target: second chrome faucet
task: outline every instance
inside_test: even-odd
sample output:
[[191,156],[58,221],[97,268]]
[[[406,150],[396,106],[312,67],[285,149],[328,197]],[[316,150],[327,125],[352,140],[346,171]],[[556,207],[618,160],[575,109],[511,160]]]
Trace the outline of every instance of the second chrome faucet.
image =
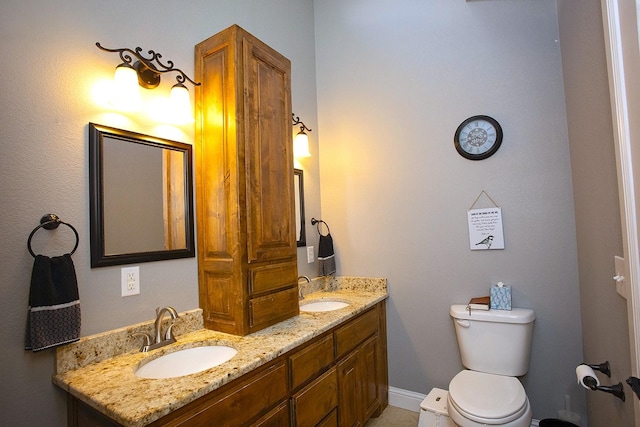
[[144,339],[144,343],[140,350],[140,351],[145,352],[165,346],[172,343],[176,342],[172,329],[174,325],[172,322],[165,331],[164,338],[161,332],[162,325],[162,321],[166,314],[170,315],[171,319],[177,319],[179,316],[174,307],[169,307],[157,308],[156,311],[156,317],[154,325],[154,342],[151,344],[151,337],[147,334],[142,333],[134,334],[134,336],[142,336]]
[[[299,276],[297,279],[298,284],[299,284],[301,279],[307,280],[306,281],[307,283],[311,283],[311,281],[309,277],[307,276]],[[299,287],[299,300],[303,300],[304,299],[302,287]]]

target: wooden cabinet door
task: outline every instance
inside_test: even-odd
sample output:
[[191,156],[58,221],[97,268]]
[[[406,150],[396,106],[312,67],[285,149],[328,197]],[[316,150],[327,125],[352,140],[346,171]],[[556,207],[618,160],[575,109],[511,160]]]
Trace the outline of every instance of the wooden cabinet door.
[[372,415],[379,415],[381,407],[379,376],[379,346],[378,335],[374,335],[367,340],[338,364],[340,394],[339,403],[339,426],[344,427],[362,426]]
[[313,427],[320,423],[329,414],[335,409],[338,403],[338,383],[336,369],[332,368],[298,392],[291,397],[292,405],[293,424],[297,427]]
[[329,333],[316,342],[289,356],[290,376],[289,374],[291,389],[294,390],[319,374],[333,364],[334,360],[334,345],[333,334]]
[[378,359],[379,351],[378,336],[376,335],[364,343],[359,351],[360,353],[360,358],[362,401],[364,416],[365,420],[369,419],[380,407],[380,398],[378,372],[379,363]]
[[338,364],[339,401],[338,412],[339,427],[357,427],[363,425],[362,408],[361,380],[360,377],[361,374],[359,366],[360,362],[360,351],[354,351]]
[[292,135],[290,95],[290,62],[282,56],[248,38],[243,38],[244,73],[246,78],[244,103],[245,117],[246,210],[247,220],[247,254],[249,263],[271,261],[286,258],[295,258],[297,254],[294,213]]

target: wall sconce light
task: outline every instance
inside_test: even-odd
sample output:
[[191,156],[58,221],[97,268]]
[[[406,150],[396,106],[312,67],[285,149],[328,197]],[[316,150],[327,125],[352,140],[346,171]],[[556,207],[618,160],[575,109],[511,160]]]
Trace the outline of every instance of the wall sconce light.
[[142,56],[142,48],[136,47],[135,51],[127,48],[115,49],[104,48],[96,41],[96,46],[100,49],[107,52],[118,53],[122,62],[116,68],[114,79],[115,86],[112,95],[112,102],[117,108],[130,111],[138,108],[140,103],[139,86],[149,89],[156,88],[161,82],[161,73],[176,72],[177,83],[172,87],[169,98],[169,107],[171,111],[168,115],[174,121],[179,123],[192,122],[193,118],[189,93],[184,83],[188,81],[196,86],[200,85],[187,76],[182,70],[175,68],[172,61],[167,61],[166,65],[161,62],[162,55],[152,50],[148,51],[149,58]]
[[299,117],[292,113],[293,122],[293,126],[300,125],[300,130],[294,138],[294,157],[310,157],[311,155],[309,151],[308,136],[305,132],[305,130],[311,132],[312,130],[305,126],[303,122],[299,118]]

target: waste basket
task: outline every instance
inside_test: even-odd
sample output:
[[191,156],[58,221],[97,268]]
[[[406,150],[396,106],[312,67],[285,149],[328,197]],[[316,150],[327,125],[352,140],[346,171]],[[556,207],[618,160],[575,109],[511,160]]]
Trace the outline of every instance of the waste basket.
[[539,427],[577,427],[576,424],[567,421],[556,419],[544,419],[539,421]]

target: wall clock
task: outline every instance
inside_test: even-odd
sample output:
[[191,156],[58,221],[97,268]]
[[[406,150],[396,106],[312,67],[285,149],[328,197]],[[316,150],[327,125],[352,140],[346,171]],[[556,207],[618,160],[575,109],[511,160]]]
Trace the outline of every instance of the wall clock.
[[465,120],[457,127],[454,137],[454,145],[459,154],[468,159],[473,160],[480,160],[488,158],[497,152],[502,142],[503,134],[500,124],[494,119],[485,115],[476,115]]

